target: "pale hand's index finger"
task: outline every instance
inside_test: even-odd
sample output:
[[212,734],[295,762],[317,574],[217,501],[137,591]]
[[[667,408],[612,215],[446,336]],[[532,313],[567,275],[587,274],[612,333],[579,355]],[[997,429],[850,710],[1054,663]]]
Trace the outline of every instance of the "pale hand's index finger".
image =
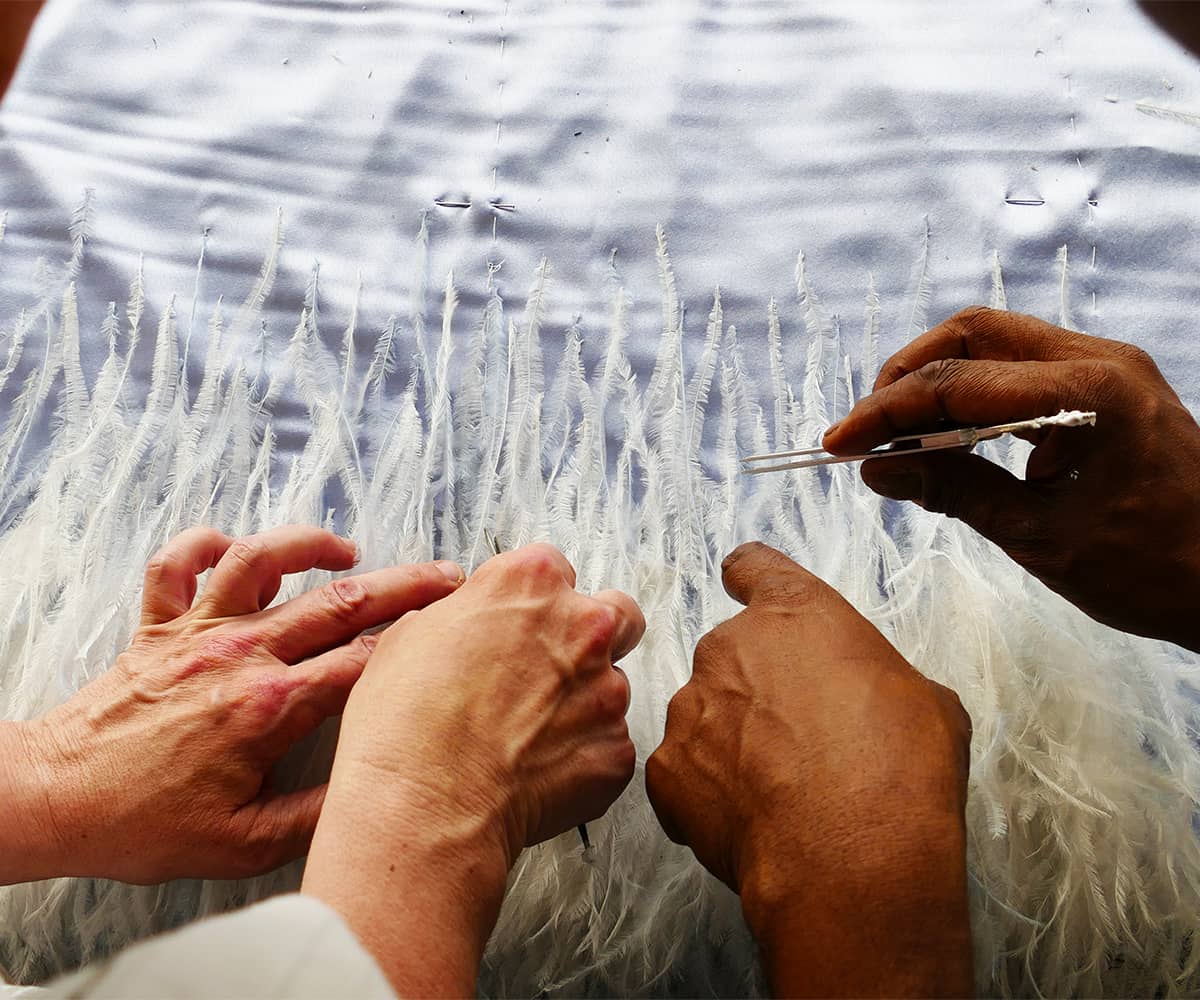
[[142,626],[162,624],[173,620],[188,611],[195,597],[198,575],[217,564],[233,542],[231,538],[211,527],[193,527],[172,538],[151,558],[145,569],[141,621]]
[[941,420],[962,426],[984,426],[1051,415],[1063,409],[1091,409],[1080,380],[1069,379],[1070,362],[1021,362],[981,361],[950,359],[933,362],[872,393],[857,404],[848,416],[825,432],[824,446],[834,454],[855,454],[871,450],[901,435],[935,429]]
[[423,608],[453,593],[466,578],[457,563],[441,561],[390,567],[369,573],[335,580],[265,611],[256,619],[268,648],[283,663],[294,663],[341,645],[365,630],[395,621],[411,611]]
[[278,592],[283,576],[315,569],[344,570],[352,567],[358,555],[354,543],[323,529],[306,525],[288,525],[236,540],[224,554],[210,576],[199,604],[214,618],[254,613],[267,606]]

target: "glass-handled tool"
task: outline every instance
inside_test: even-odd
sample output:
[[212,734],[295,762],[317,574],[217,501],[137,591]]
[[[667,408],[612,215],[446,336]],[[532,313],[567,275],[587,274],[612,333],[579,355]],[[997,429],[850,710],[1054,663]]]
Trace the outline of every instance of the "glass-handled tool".
[[1064,410],[1055,415],[989,426],[927,432],[900,436],[868,452],[852,455],[832,455],[822,447],[751,455],[741,459],[742,471],[749,475],[907,455],[952,448],[971,448],[980,442],[994,439],[1007,434],[1057,427],[1077,427],[1096,424],[1096,412]]

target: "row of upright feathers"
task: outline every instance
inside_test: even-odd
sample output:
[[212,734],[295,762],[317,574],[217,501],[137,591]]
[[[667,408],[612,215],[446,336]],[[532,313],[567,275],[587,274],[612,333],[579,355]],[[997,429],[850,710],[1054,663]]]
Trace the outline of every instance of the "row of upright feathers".
[[[112,303],[97,330],[107,356],[86,371],[75,283],[85,268],[90,202],[73,222],[67,262],[38,268],[39,297],[0,322],[0,716],[39,715],[110,665],[133,633],[143,565],[169,535],[201,522],[237,535],[288,522],[328,523],[353,536],[374,565],[442,556],[473,566],[486,557],[489,531],[513,546],[539,538],[558,544],[577,567],[580,588],[621,587],[641,602],[650,628],[626,667],[635,684],[629,724],[642,762],[660,740],[669,696],[687,679],[695,641],[735,609],[718,584],[720,557],[740,541],[757,537],[782,548],[846,594],[922,672],[957,691],[974,724],[968,816],[973,925],[979,990],[1005,996],[1177,995],[1200,991],[1200,851],[1196,823],[1200,768],[1195,667],[1168,646],[1123,636],[1089,621],[959,524],[879,500],[849,467],[757,477],[739,475],[738,455],[812,443],[878,366],[879,298],[867,289],[863,343],[852,359],[797,263],[798,320],[808,345],[794,357],[783,348],[780,313],[772,301],[752,350],[767,352],[761,397],[746,375],[748,342],[724,322],[718,293],[703,329],[687,330],[662,232],[657,245],[663,316],[657,364],[647,380],[636,376],[626,355],[627,295],[614,279],[607,339],[595,364],[586,364],[578,330],[554,331],[554,352],[542,347],[548,266],[538,268],[525,304],[515,310],[490,283],[466,341],[450,328],[458,303],[452,276],[446,278],[439,336],[417,316],[385,325],[370,356],[356,359],[357,310],[334,346],[318,327],[316,280],[309,286],[280,372],[269,375],[239,352],[274,284],[282,230],[278,229],[253,290],[227,323],[219,304],[208,321],[202,378],[190,385],[172,302],[159,302],[157,331],[147,329],[147,292],[138,273],[122,310]],[[598,851],[589,864],[570,835],[523,853],[480,975],[483,994],[755,995],[763,989],[736,898],[661,834],[646,799],[640,774],[591,834]],[[139,886],[69,878],[0,889],[0,965],[21,982],[41,979],[176,924],[298,886],[300,867],[293,865],[259,879]],[[289,464],[276,457],[277,404],[286,397],[306,406],[306,438]],[[333,734],[327,731],[288,759],[285,775],[299,786],[327,771]],[[914,293],[916,325],[929,278],[919,263]],[[989,456],[1018,468],[1022,452],[992,445]],[[154,359],[143,377],[133,361],[149,339]],[[684,341],[702,342],[697,364],[685,364]],[[290,582],[281,599],[317,582],[317,574]],[[992,304],[1005,305],[997,262]]]

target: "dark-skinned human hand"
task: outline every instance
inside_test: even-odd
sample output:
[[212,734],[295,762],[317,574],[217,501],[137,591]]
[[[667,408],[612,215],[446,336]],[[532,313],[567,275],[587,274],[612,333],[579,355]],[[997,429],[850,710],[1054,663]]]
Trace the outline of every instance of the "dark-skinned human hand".
[[646,764],[646,784],[651,803],[670,839],[689,846],[709,870],[741,895],[746,920],[762,951],[764,967],[775,995],[968,995],[973,985],[966,889],[965,806],[971,724],[954,694],[915,671],[885,638],[833,589],[773,548],[754,542],[736,549],[722,565],[725,589],[747,608],[703,637],[696,649],[693,676],[670,702],[664,741]]
[[960,519],[1000,546],[1010,557],[1094,618],[1117,628],[1200,650],[1200,618],[1195,611],[1200,593],[1200,427],[1146,352],[1127,344],[1063,330],[1029,316],[978,308],[960,312],[909,344],[884,364],[872,392],[825,435],[824,444],[832,453],[861,453],[899,434],[932,428],[943,422],[960,425],[991,424],[1053,414],[1062,409],[1096,411],[1096,427],[1047,429],[1035,434],[1023,481],[980,456],[960,451],[863,462],[862,478],[875,492]]

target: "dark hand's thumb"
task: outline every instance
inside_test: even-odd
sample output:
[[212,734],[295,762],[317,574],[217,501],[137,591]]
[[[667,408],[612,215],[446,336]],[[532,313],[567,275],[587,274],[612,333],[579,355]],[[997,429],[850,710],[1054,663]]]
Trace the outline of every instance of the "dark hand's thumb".
[[943,451],[938,453],[908,458],[869,460],[862,464],[862,477],[867,486],[879,494],[893,499],[914,501],[925,509],[959,519],[1016,557],[1046,535],[1047,516],[1042,499],[1029,485],[1000,466],[980,456],[965,451]]
[[825,583],[778,550],[759,542],[749,542],[741,545],[730,553],[722,563],[722,574],[724,587],[731,597],[745,605],[764,600],[783,599],[794,602],[801,601],[829,588]]

